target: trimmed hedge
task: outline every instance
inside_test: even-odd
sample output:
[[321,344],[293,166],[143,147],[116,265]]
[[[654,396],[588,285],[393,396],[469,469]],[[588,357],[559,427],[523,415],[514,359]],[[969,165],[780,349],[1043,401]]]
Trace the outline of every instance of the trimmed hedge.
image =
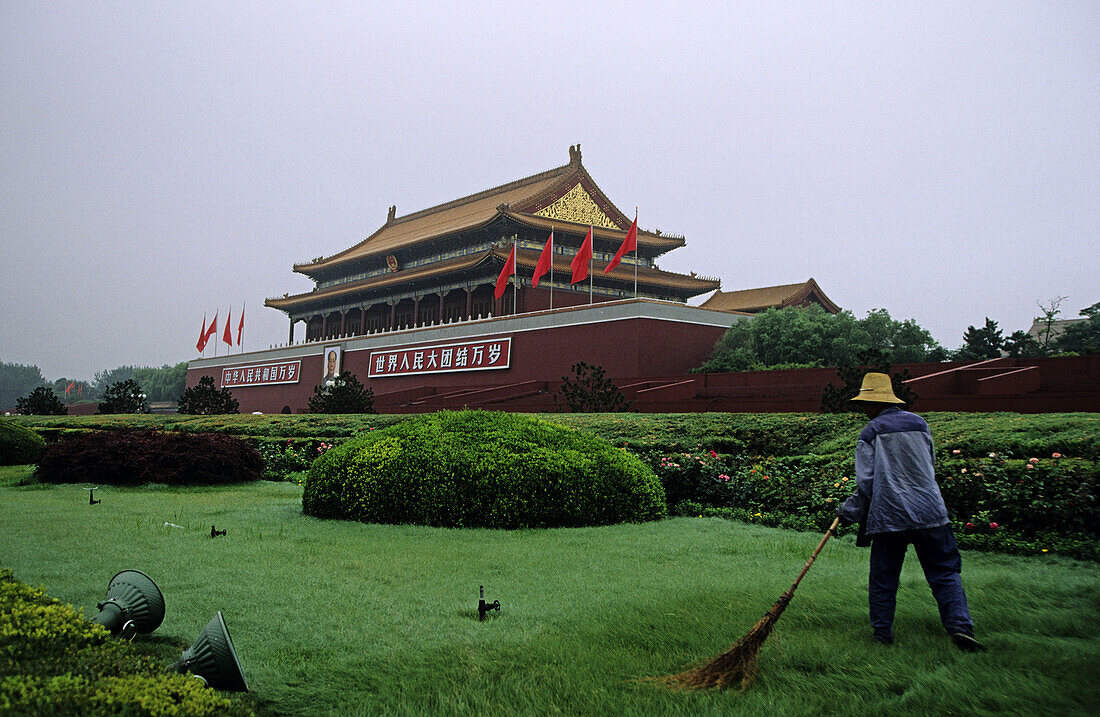
[[549,422],[513,414],[468,411],[422,415],[386,429],[375,431],[329,450],[312,463],[303,493],[303,511],[312,516],[382,523],[408,523],[432,526],[510,528],[602,525],[658,519],[665,515],[665,494],[653,472],[635,456],[600,439]]
[[137,485],[149,483],[160,483],[172,485],[204,485],[236,483],[262,479],[263,462],[257,450],[244,441],[230,436],[157,431],[106,431],[73,434],[45,449],[35,474],[38,480],[49,483],[86,482],[115,485]]
[[254,713],[242,703],[221,696],[194,677],[168,672],[168,664],[148,654],[138,654],[138,645],[113,638],[105,628],[84,618],[81,612],[15,579],[11,569],[0,569],[0,714],[75,716],[95,714],[164,716],[171,715],[250,715]]
[[4,419],[0,419],[0,466],[33,464],[45,448],[45,441],[33,430]]
[[[797,413],[767,414],[710,413],[700,414],[630,414],[542,414],[539,418],[593,434],[634,451],[685,451],[703,447],[723,453],[756,456],[807,455],[852,451],[855,438],[866,419],[862,415]],[[18,416],[11,420],[35,429],[49,441],[73,431],[153,429],[187,432],[211,432],[255,438],[339,441],[413,419],[406,415],[294,415],[187,416],[183,415],[64,416]],[[934,412],[921,414],[927,420],[938,445],[953,445],[972,457],[995,452],[1018,458],[1059,453],[1100,461],[1100,413],[1066,413],[1044,414]]]

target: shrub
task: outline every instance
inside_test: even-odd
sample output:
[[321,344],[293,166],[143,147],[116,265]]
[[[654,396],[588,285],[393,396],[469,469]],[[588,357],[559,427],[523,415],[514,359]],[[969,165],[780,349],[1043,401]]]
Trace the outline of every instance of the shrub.
[[214,378],[210,376],[202,376],[196,386],[184,390],[178,401],[178,410],[180,414],[210,415],[231,414],[239,414],[239,403],[227,388],[216,389]]
[[19,413],[25,415],[66,415],[68,411],[67,407],[61,402],[51,387],[39,386],[32,391],[28,396],[17,399],[16,408]]
[[314,390],[314,395],[307,401],[310,413],[333,414],[364,413],[374,413],[373,402],[373,391],[363,386],[353,373],[344,371],[335,380],[331,386],[317,385]]
[[0,714],[86,715],[91,714],[145,715],[248,715],[252,712],[237,701],[226,699],[191,676],[168,673],[168,668],[151,655],[139,653],[137,644],[114,639],[105,628],[84,618],[80,611],[47,596],[42,590],[16,581],[10,569],[0,569],[0,650],[4,675],[0,682]]
[[262,441],[258,443],[258,449],[264,464],[263,474],[265,479],[277,481],[295,481],[301,483],[304,479],[304,472],[308,470],[314,460],[335,445],[325,441],[300,440],[288,439],[284,441]]
[[[1100,511],[1097,504],[1098,465],[1092,460],[1066,457],[1057,451],[1044,458],[1008,459],[994,451],[980,457],[950,446],[941,450],[936,474],[961,547],[1019,553],[1057,552],[1085,559],[1100,559]],[[773,526],[809,530],[824,530],[835,516],[837,506],[854,491],[853,460],[848,452],[799,456],[722,456],[713,451],[697,450],[688,452],[647,454],[668,495],[672,515],[715,515]]]
[[408,523],[437,526],[506,528],[599,525],[657,519],[665,514],[664,493],[655,475],[638,458],[595,437],[541,420],[510,414],[475,411],[428,414],[362,436],[330,450],[312,463],[304,489],[302,510],[309,515],[383,523]]
[[45,446],[45,442],[38,434],[31,430],[8,420],[0,419],[0,465],[21,465],[34,463],[42,452]]
[[555,398],[559,404],[564,404],[569,411],[579,413],[603,413],[627,411],[629,404],[618,387],[610,379],[606,378],[604,369],[599,366],[591,366],[583,361],[570,366],[576,378],[562,376],[562,383]]
[[233,483],[260,479],[263,467],[262,460],[257,450],[241,439],[216,434],[151,431],[109,431],[72,434],[45,449],[35,475],[40,481],[52,483],[85,482],[119,485],[135,485],[149,483],[161,483],[173,485],[201,485]]
[[104,391],[103,399],[98,405],[98,414],[125,414],[148,413],[149,409],[146,395],[138,384],[131,378],[111,385]]

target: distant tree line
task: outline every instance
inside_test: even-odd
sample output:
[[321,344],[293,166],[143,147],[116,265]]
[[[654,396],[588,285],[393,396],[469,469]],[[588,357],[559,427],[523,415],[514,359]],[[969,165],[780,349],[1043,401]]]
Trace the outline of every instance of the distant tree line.
[[18,399],[26,397],[41,387],[53,393],[62,404],[70,405],[76,403],[97,403],[103,399],[109,387],[130,380],[138,384],[149,402],[176,402],[182,396],[186,383],[187,361],[172,365],[157,367],[122,366],[97,372],[91,382],[63,377],[50,382],[46,379],[36,365],[0,362],[0,409],[15,408]]
[[953,351],[946,349],[933,339],[930,333],[912,320],[897,321],[884,309],[875,309],[859,320],[848,310],[833,315],[817,305],[805,307],[771,308],[747,320],[734,323],[716,344],[709,359],[696,371],[703,372],[723,372],[852,365],[863,364],[868,354],[887,364],[934,362],[953,360],[979,360],[1004,356],[1032,358],[1044,356],[1100,354],[1100,302],[1079,312],[1088,320],[1067,325],[1060,335],[1051,329],[1058,319],[1060,298],[1040,305],[1044,315],[1035,320],[1047,327],[1037,338],[1020,329],[1005,337],[996,322],[986,317],[983,326],[967,326],[961,346]]

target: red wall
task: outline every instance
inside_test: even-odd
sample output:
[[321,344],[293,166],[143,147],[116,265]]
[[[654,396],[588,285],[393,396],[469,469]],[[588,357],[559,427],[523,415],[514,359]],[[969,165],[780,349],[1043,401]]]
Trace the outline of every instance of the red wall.
[[[483,338],[512,338],[510,367],[508,369],[385,377],[367,380],[371,350],[344,349],[341,370],[353,373],[379,397],[396,392],[422,390],[441,392],[454,389],[536,381],[560,381],[562,376],[572,375],[571,366],[581,361],[602,367],[611,378],[682,374],[700,365],[708,358],[715,343],[725,331],[724,327],[677,322],[645,317],[521,331],[484,334]],[[316,386],[323,376],[322,348],[333,341],[315,343],[317,354],[300,357],[302,380],[296,384],[230,388],[240,404],[240,412],[278,413],[286,406],[296,413],[305,411]],[[187,386],[195,385],[201,376],[209,374],[221,385],[220,367],[207,369],[193,368],[188,371]],[[238,365],[247,366],[265,361],[264,356],[244,356]],[[419,342],[411,341],[403,346],[431,346],[445,341]],[[418,332],[407,332],[411,340]]]

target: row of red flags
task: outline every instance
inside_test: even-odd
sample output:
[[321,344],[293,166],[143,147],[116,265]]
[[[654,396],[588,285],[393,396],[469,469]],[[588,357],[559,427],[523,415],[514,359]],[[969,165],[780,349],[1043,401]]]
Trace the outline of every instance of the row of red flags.
[[[204,351],[210,339],[214,337],[217,331],[218,314],[216,313],[214,319],[207,326],[205,313],[196,348],[200,352]],[[227,315],[224,331],[221,338],[229,347],[233,346],[233,338],[231,328],[231,307]],[[236,345],[240,346],[243,332],[244,322],[244,308],[242,307],[240,318],[237,327]]]
[[[570,283],[574,284],[588,279],[588,270],[593,254],[593,229],[591,224],[589,230],[580,248],[571,263],[572,275]],[[605,274],[610,273],[620,262],[623,256],[629,251],[636,250],[637,238],[637,218],[636,216],[622,244],[612,259],[604,270]],[[553,229],[534,270],[532,285],[538,287],[539,278],[551,270],[553,250]],[[516,245],[513,244],[512,250],[497,280],[494,295],[498,299],[504,294],[510,276],[516,274]]]

